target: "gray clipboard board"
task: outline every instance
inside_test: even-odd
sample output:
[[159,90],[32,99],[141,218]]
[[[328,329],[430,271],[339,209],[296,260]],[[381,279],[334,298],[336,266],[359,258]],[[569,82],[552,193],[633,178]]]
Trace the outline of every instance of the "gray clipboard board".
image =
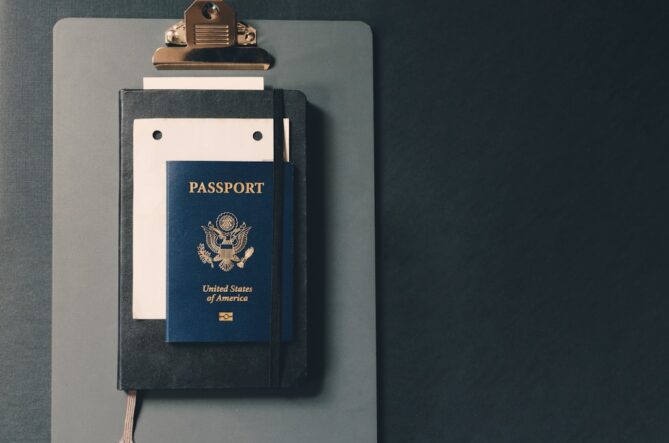
[[[225,441],[320,442],[349,441],[376,442],[376,358],[374,248],[374,179],[372,41],[369,28],[360,22],[317,22],[253,21],[261,31],[259,43],[276,57],[275,67],[263,74],[267,86],[303,90],[310,99],[308,136],[310,153],[321,172],[309,185],[319,189],[323,199],[309,204],[316,222],[309,226],[317,244],[309,243],[322,257],[314,288],[323,299],[321,313],[312,320],[322,326],[322,383],[310,396],[296,398],[276,397],[149,393],[143,402],[135,436],[137,442]],[[174,20],[132,19],[65,19],[54,27],[53,286],[52,375],[52,442],[117,441],[122,428],[124,395],[116,390],[116,276],[117,266],[118,118],[117,99],[118,89],[140,87],[142,76],[186,75],[182,73],[155,71],[149,57],[162,42],[162,33]],[[255,72],[230,73],[189,71],[187,75],[260,75]]]

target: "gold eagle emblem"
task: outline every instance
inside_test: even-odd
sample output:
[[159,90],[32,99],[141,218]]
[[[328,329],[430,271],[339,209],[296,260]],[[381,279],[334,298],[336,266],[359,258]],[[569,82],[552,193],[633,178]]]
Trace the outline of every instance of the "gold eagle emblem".
[[210,220],[206,226],[202,226],[205,236],[205,243],[200,243],[197,247],[198,255],[203,264],[208,264],[214,269],[214,263],[218,263],[218,267],[223,271],[227,272],[234,268],[235,263],[239,268],[244,268],[245,264],[254,252],[254,248],[250,247],[245,251],[242,259],[237,255],[246,247],[251,226],[247,226],[245,222],[239,225],[237,217],[232,213],[228,212],[224,212],[218,215],[215,225]]

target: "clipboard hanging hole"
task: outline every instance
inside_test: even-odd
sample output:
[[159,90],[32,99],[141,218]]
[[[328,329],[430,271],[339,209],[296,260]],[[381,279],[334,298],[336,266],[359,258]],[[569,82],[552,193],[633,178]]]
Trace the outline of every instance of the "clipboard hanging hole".
[[263,136],[262,132],[258,131],[255,131],[252,136],[254,140],[258,141],[262,140]]
[[162,132],[158,130],[157,130],[152,133],[153,140],[160,140],[162,137]]
[[220,15],[220,8],[216,5],[210,2],[208,2],[203,6],[202,13],[203,17],[207,19],[208,20],[213,20],[217,19]]

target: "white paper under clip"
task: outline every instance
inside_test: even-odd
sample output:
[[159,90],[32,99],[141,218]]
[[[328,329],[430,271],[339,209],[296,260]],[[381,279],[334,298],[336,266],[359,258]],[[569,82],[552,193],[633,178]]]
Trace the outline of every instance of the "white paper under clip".
[[207,90],[264,90],[264,77],[143,77],[143,89],[164,89]]

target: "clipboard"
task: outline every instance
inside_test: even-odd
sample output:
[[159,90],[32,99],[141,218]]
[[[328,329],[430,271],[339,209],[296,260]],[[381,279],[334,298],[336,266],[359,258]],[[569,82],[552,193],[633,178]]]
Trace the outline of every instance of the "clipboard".
[[[310,100],[307,113],[313,135],[309,170],[318,171],[312,190],[319,198],[309,214],[316,219],[313,248],[320,253],[314,259],[316,313],[314,321],[324,332],[310,336],[320,350],[327,350],[328,356],[310,356],[322,366],[323,379],[297,399],[272,396],[223,394],[185,395],[150,394],[144,405],[137,440],[149,441],[157,428],[176,441],[191,438],[210,440],[222,430],[257,440],[294,441],[295,431],[307,439],[328,441],[323,430],[334,438],[350,438],[357,441],[376,441],[373,274],[373,133],[372,128],[371,38],[368,27],[360,23],[250,22],[262,33],[260,42],[275,58],[275,65],[263,75],[271,87],[304,89]],[[108,388],[116,370],[108,363],[115,358],[115,343],[106,340],[117,325],[108,321],[109,310],[115,310],[115,302],[107,298],[115,283],[106,274],[113,270],[116,258],[106,239],[95,239],[86,245],[97,259],[94,266],[82,257],[71,257],[71,240],[101,229],[111,230],[115,203],[98,197],[115,189],[119,179],[112,169],[117,150],[113,115],[118,111],[107,104],[114,103],[118,89],[130,87],[143,76],[156,74],[155,68],[147,61],[160,42],[156,37],[174,22],[170,20],[102,20],[68,19],[60,22],[55,28],[54,168],[54,332],[52,433],[54,441],[83,441],[118,436],[118,419],[124,396]],[[137,47],[116,52],[101,66],[92,66],[82,60],[73,62],[69,48],[85,39],[85,50],[106,47],[105,40],[120,33]],[[338,53],[344,62],[358,66],[355,81],[327,64]],[[94,170],[99,187],[76,194],[72,171],[78,162],[78,181],[90,180]],[[87,300],[82,289],[91,284],[103,287],[103,297]],[[90,217],[73,226],[71,216],[87,204]],[[300,47],[300,35],[315,33],[329,36]],[[94,106],[68,99],[83,92],[99,102]],[[193,425],[188,437],[176,425],[186,416]],[[82,168],[82,148],[96,146],[96,156],[86,157]],[[120,59],[130,72],[108,74]],[[91,427],[73,429],[70,425],[74,420],[86,420]],[[68,268],[86,268],[75,276],[63,272]],[[188,75],[212,75],[191,70]],[[346,430],[336,425],[343,420],[347,423]],[[221,395],[225,401],[211,403]]]

